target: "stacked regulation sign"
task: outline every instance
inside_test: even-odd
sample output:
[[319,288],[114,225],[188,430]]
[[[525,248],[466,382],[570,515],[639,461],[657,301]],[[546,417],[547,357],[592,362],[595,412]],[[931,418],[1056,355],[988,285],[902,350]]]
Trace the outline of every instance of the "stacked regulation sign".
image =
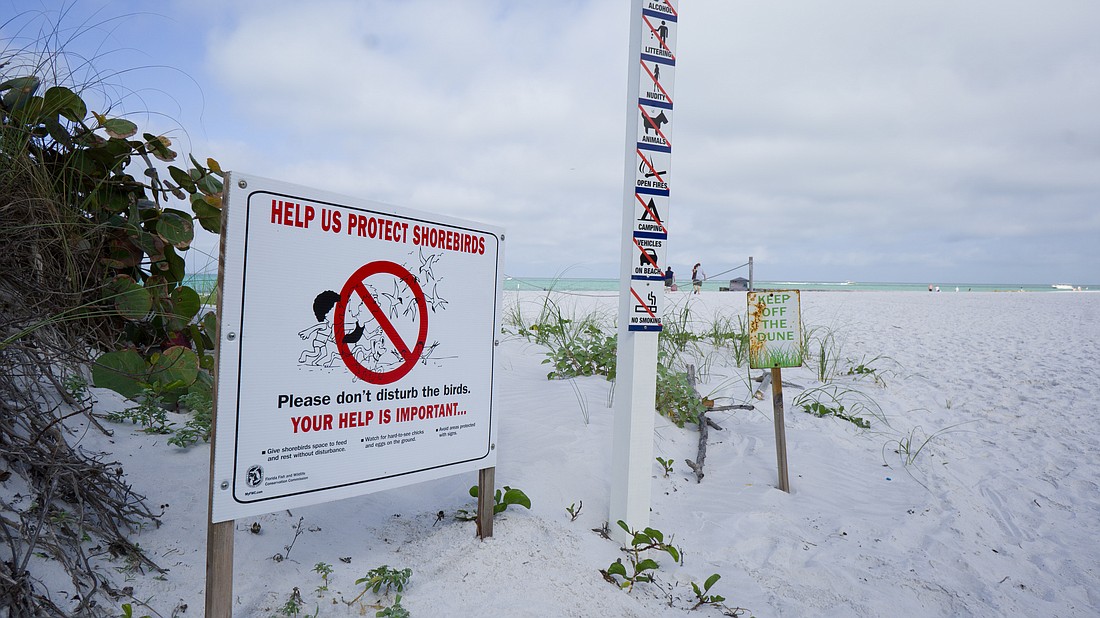
[[636,172],[634,191],[635,200],[632,237],[637,252],[631,266],[631,290],[632,298],[628,329],[634,331],[660,331],[663,306],[663,296],[660,283],[664,277],[668,231],[666,225],[669,205],[673,115],[673,86],[676,62],[675,50],[677,19],[677,2],[670,0],[647,0],[642,3],[640,48],[638,52],[639,87],[637,109]]
[[493,398],[494,335],[499,331],[503,253],[501,230],[474,223],[336,195],[234,172],[228,180],[219,353],[213,508],[214,522],[342,498],[495,465]]

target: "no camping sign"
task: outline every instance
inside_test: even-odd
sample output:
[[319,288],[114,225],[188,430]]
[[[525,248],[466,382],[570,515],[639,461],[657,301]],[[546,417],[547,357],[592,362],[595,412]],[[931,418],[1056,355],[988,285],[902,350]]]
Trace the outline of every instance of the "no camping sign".
[[227,180],[219,355],[212,520],[216,522],[363,494],[495,465],[495,420],[493,414],[493,371],[496,335],[500,324],[503,236],[499,228],[332,194],[234,172]]

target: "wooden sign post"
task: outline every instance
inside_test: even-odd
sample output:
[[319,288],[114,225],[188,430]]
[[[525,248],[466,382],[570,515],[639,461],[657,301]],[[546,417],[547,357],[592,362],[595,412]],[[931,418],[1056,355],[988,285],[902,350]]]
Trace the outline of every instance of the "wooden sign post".
[[751,369],[770,369],[773,397],[773,410],[775,429],[778,476],[778,487],[785,492],[790,492],[786,449],[781,367],[800,367],[803,363],[801,348],[800,299],[799,290],[779,290],[764,292],[747,292],[750,342],[749,357]]
[[778,366],[771,369],[772,379],[773,401],[773,411],[775,431],[778,477],[778,485],[781,490],[789,493],[790,489],[788,475],[788,469],[786,451],[784,413],[781,370]]

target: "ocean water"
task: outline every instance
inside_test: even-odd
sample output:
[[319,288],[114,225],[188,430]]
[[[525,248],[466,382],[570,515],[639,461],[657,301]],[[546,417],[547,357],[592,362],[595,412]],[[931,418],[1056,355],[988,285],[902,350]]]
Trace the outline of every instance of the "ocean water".
[[[865,282],[757,281],[753,285],[755,290],[780,289],[797,289],[805,291],[836,291],[847,292],[870,291],[899,291],[928,293],[929,283]],[[594,291],[617,292],[619,288],[619,280],[610,278],[561,278],[505,277],[504,291],[547,291],[551,290],[579,292]],[[933,287],[938,286],[941,292],[1060,292],[1051,284],[998,284],[978,283],[932,283]],[[216,274],[189,274],[184,282],[200,293],[207,293],[216,287]],[[715,280],[704,281],[703,290],[716,291],[729,285],[729,279]],[[1100,284],[1078,285],[1083,290],[1100,290]],[[690,280],[677,281],[681,290],[690,290]]]
[[[754,290],[781,289],[795,289],[807,291],[838,291],[847,292],[870,291],[907,291],[928,293],[929,283],[865,282],[759,281],[754,281]],[[508,277],[504,283],[504,290],[619,291],[619,279],[559,278],[538,278]],[[1050,284],[998,284],[976,283],[932,283],[933,289],[938,286],[941,292],[1060,292]],[[716,291],[729,286],[729,279],[705,281],[702,287],[703,291]],[[677,281],[680,290],[690,290],[691,282],[686,279]],[[1100,285],[1079,286],[1083,289],[1100,290]]]

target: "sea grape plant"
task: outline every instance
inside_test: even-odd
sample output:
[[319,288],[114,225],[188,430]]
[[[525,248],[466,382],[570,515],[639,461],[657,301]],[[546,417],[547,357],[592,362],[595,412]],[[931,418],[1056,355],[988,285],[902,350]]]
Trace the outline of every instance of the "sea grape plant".
[[[195,222],[210,232],[220,233],[223,171],[213,158],[202,164],[191,156],[189,169],[167,164],[169,178],[161,178],[162,166],[178,159],[168,136],[142,133],[133,121],[89,110],[83,98],[68,87],[55,85],[40,93],[43,83],[37,75],[21,75],[0,82],[3,150],[8,158],[18,157],[40,168],[54,183],[52,191],[77,224],[72,241],[79,250],[99,256],[93,272],[80,274],[90,279],[90,296],[81,307],[79,318],[105,321],[121,334],[121,349],[105,351],[93,366],[93,382],[132,398],[151,388],[171,403],[194,386],[208,389],[210,380],[199,380],[199,369],[212,370],[215,324],[213,315],[197,319],[201,306],[197,292],[183,284],[185,265],[182,255],[194,240]],[[188,203],[191,212],[168,206],[172,198]]]

